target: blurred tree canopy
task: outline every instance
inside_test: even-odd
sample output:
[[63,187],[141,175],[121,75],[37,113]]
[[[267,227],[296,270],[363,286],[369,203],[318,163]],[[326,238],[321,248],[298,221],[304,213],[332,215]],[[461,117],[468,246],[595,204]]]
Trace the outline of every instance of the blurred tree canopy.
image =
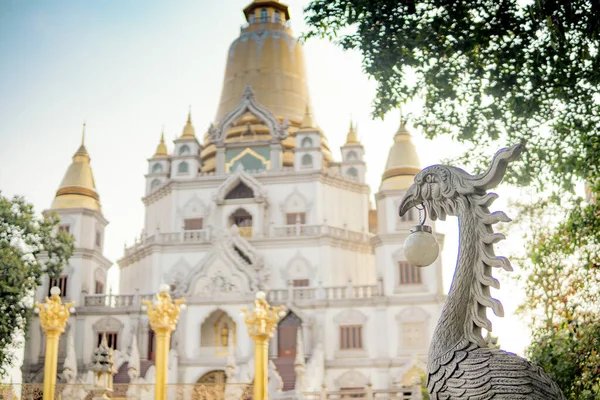
[[600,56],[600,6],[598,0],[530,0],[314,0],[307,6],[305,20],[310,28],[303,38],[326,37],[346,49],[357,49],[363,56],[363,70],[378,84],[373,115],[382,116],[388,111],[416,98],[424,100],[423,113],[412,121],[429,138],[448,132],[459,141],[472,144],[475,151],[498,139],[505,144],[523,143],[528,148],[511,179],[523,185],[536,184],[541,188],[551,182],[568,191],[573,191],[574,177],[596,182],[600,163]]

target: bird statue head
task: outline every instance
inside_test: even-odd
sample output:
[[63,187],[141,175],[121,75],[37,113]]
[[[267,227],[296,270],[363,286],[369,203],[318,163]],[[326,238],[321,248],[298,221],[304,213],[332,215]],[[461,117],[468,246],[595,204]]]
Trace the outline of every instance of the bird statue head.
[[422,170],[415,176],[414,183],[407,191],[399,207],[399,213],[401,217],[412,207],[423,204],[428,214],[432,220],[445,220],[446,215],[457,216],[468,207],[470,195],[485,195],[488,190],[498,185],[504,176],[508,164],[519,156],[523,148],[519,143],[509,148],[502,149],[496,153],[489,168],[484,174],[472,175],[461,169],[446,165],[432,165]]

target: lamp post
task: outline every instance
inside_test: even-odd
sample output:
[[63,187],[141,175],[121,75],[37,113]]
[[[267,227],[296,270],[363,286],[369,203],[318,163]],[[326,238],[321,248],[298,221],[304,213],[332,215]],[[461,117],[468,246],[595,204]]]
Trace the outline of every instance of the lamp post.
[[167,285],[161,285],[158,293],[154,302],[145,299],[143,303],[147,308],[147,313],[151,327],[155,333],[156,347],[156,373],[155,400],[167,400],[167,387],[168,355],[170,344],[171,333],[175,330],[181,309],[185,307],[183,298],[172,300],[168,292],[170,287]]
[[255,346],[254,390],[253,395],[253,400],[263,400],[268,399],[268,345],[269,340],[272,336],[280,318],[284,315],[284,306],[271,307],[266,299],[266,295],[263,291],[258,291],[254,303],[254,307],[251,311],[243,310],[242,311],[249,335],[253,339]]
[[43,400],[54,400],[57,374],[58,348],[60,335],[65,331],[66,324],[71,312],[74,312],[73,306],[73,302],[63,304],[60,297],[61,290],[57,287],[52,287],[50,291],[51,296],[46,298],[46,303],[42,303],[36,302],[34,306],[34,313],[38,314],[41,326],[46,336],[46,344],[44,368],[44,381]]

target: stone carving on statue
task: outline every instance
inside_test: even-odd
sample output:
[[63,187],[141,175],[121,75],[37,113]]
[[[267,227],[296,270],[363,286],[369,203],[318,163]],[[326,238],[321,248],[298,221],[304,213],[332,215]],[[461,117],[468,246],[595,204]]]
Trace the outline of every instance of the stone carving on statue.
[[210,277],[205,287],[205,291],[211,293],[222,292],[220,293],[226,292],[230,293],[235,291],[236,287],[233,283],[231,283],[227,277],[223,275],[222,271],[218,271],[211,277]]
[[493,244],[505,238],[502,234],[493,232],[492,225],[499,222],[510,222],[509,218],[501,211],[490,213],[488,208],[498,196],[487,191],[498,185],[505,174],[508,164],[519,156],[522,151],[520,144],[501,150],[495,155],[487,172],[475,176],[453,166],[436,165],[425,168],[415,176],[414,183],[408,190],[400,206],[400,216],[404,215],[412,207],[423,204],[430,218],[444,220],[448,214],[459,218],[460,234],[459,256],[450,291],[434,333],[429,350],[427,387],[432,399],[525,399],[551,400],[564,398],[559,388],[542,370],[523,358],[501,350],[488,348],[482,334],[482,328],[491,331],[491,324],[486,315],[487,307],[491,308],[497,316],[503,316],[502,304],[490,296],[490,287],[499,288],[499,281],[492,277],[492,267],[512,271],[509,259],[494,255]]
[[281,125],[276,117],[271,112],[271,111],[257,102],[255,97],[254,92],[250,86],[246,86],[239,104],[233,109],[223,116],[217,124],[210,127],[209,132],[211,143],[218,145],[223,145],[225,139],[225,135],[230,126],[247,112],[258,118],[263,124],[267,126],[273,139],[282,140],[288,136],[289,121],[286,119]]
[[229,329],[228,346],[228,352],[226,368],[227,383],[233,383],[237,382],[237,376],[236,378],[237,370],[237,364],[234,344],[233,341],[233,332]]
[[141,369],[140,366],[140,358],[139,351],[137,343],[137,338],[134,333],[132,336],[131,346],[128,363],[128,376],[129,376],[131,385],[128,386],[127,393],[127,398],[129,399],[136,400],[140,399],[141,394],[139,385],[143,380],[140,376]]
[[275,398],[278,393],[282,392],[284,383],[281,377],[277,371],[275,365],[272,360],[269,360],[268,367],[268,396],[271,398]]
[[300,326],[297,331],[296,356],[294,364],[295,374],[296,372],[295,390],[298,394],[306,391],[306,381],[305,377],[306,369],[304,346],[302,336],[302,331]]
[[66,383],[71,384],[76,383],[77,379],[77,362],[75,350],[73,333],[73,329],[69,329],[69,332],[67,338],[67,348],[65,360],[63,366],[63,378]]
[[61,395],[63,400],[78,400],[87,397],[87,392],[84,388],[83,382],[77,379],[78,369],[74,341],[73,329],[70,329],[67,338],[67,348],[65,360],[63,366],[62,378],[66,385]]
[[132,335],[131,351],[130,351],[128,363],[128,374],[131,383],[136,383],[140,377],[141,368],[140,367],[140,358],[136,335]]
[[322,342],[319,342],[313,350],[312,354],[307,363],[305,375],[305,390],[311,392],[321,391],[321,386],[325,376],[325,356]]

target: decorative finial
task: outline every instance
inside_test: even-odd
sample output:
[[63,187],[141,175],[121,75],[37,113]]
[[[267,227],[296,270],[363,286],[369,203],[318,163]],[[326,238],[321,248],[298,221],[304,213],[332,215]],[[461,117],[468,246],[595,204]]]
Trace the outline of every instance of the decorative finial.
[[301,128],[312,128],[314,127],[314,123],[311,112],[310,111],[309,105],[307,104],[305,109],[305,113],[301,124]]
[[356,127],[351,118],[350,123],[350,125],[349,130],[347,136],[346,145],[351,144],[355,144],[359,143],[357,137],[356,131]]
[[82,141],[81,145],[84,146],[85,134],[86,127],[86,123],[84,121],[83,125],[82,134]]
[[189,105],[188,113],[188,117],[187,122],[189,124],[191,124],[191,105]]

